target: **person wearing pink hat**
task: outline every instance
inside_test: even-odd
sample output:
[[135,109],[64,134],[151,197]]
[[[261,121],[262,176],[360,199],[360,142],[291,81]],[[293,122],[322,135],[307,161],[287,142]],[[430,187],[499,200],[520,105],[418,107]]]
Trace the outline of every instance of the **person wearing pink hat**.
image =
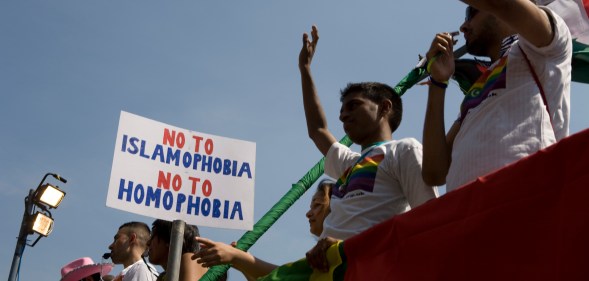
[[98,281],[102,280],[102,277],[109,273],[115,265],[111,263],[106,263],[96,264],[91,258],[87,257],[83,257],[75,260],[67,264],[61,268],[61,277],[60,281]]

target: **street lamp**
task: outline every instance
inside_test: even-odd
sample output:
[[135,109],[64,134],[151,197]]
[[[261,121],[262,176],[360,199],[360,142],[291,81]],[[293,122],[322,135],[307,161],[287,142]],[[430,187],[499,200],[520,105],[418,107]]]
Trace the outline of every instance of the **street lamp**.
[[49,216],[44,215],[43,213],[37,212],[33,217],[31,230],[45,237],[49,235],[53,228],[53,219]]
[[46,205],[51,208],[56,208],[61,202],[65,195],[65,192],[60,190],[56,187],[50,184],[46,184],[41,186],[36,190],[35,195],[34,201]]
[[[47,237],[52,231],[54,222],[51,213],[48,209],[57,208],[65,195],[64,191],[60,190],[57,186],[49,184],[44,184],[47,177],[50,176],[66,184],[67,180],[54,173],[46,173],[36,190],[30,189],[27,197],[25,197],[25,208],[13,259],[8,281],[13,281],[17,280],[17,276],[20,268],[20,262],[26,246],[34,247],[41,237]],[[27,244],[27,236],[36,233],[39,235],[33,244]]]

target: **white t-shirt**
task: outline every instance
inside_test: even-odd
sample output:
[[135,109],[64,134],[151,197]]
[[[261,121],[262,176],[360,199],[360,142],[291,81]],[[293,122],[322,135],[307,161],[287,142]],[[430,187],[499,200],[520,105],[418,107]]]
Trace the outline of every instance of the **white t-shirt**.
[[[324,229],[321,237],[329,236],[338,239],[346,239],[390,218],[395,215],[406,211],[421,204],[430,199],[437,197],[437,188],[428,186],[423,182],[421,173],[422,161],[422,146],[416,139],[408,139],[394,140],[372,148],[367,148],[360,154],[339,143],[334,143],[330,148],[326,156],[325,165],[325,174],[338,180],[332,191],[330,206],[331,211],[324,221]],[[349,169],[353,167],[352,173],[348,176]]]
[[[123,269],[119,275],[123,277],[122,280],[125,281],[156,281],[157,277],[154,273],[158,272],[151,266],[151,272],[147,265],[142,259],[138,260],[138,261],[124,269]],[[117,280],[119,279],[114,279]]]
[[[544,8],[554,19],[555,33],[553,41],[547,46],[539,49],[522,38],[512,46],[508,54],[505,76],[505,87],[491,91],[490,95],[477,106],[468,111],[453,144],[452,161],[446,180],[446,188],[450,191],[540,150],[567,136],[569,132],[571,64],[572,45],[570,33],[564,21],[549,9]],[[525,58],[518,45],[522,48],[530,61],[544,89],[550,112],[550,116],[542,100],[539,89],[531,73]]]

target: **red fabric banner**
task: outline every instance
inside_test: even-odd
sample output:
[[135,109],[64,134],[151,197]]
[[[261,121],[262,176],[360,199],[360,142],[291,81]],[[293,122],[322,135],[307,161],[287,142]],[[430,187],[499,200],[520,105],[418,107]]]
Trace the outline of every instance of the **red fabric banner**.
[[469,281],[476,280],[589,280],[589,201],[589,129],[569,137],[550,147],[423,205],[407,213],[395,217],[345,241],[344,247],[348,262],[345,280],[418,280],[422,281],[435,280]]

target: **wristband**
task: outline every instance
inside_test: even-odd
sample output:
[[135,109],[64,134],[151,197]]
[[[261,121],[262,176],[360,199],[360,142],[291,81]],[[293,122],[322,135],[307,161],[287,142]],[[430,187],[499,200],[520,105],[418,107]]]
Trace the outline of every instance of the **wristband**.
[[440,88],[445,89],[448,87],[448,81],[443,82],[439,82],[435,80],[432,76],[429,76],[429,80],[431,84]]

